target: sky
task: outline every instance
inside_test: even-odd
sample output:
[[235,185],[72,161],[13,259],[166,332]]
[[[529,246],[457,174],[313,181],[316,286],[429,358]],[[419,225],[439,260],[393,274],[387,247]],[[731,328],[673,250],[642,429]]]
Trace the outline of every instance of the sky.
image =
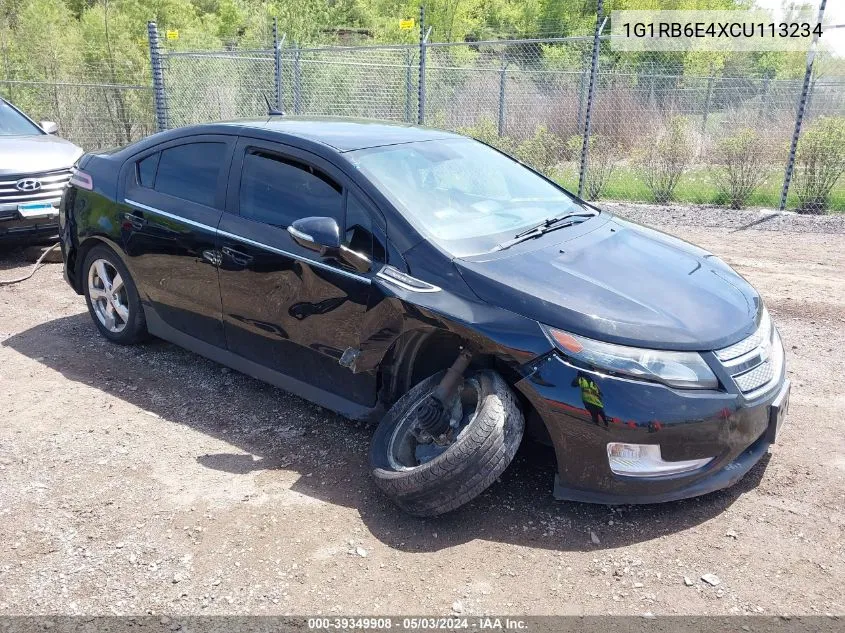
[[[845,57],[845,26],[841,28],[835,29],[825,30],[825,25],[845,25],[845,0],[827,0],[823,22],[823,34],[821,40],[831,47],[838,56]],[[771,10],[777,13],[782,11],[783,0],[755,0],[757,5],[761,8]],[[819,7],[819,0],[813,0],[812,4]]]

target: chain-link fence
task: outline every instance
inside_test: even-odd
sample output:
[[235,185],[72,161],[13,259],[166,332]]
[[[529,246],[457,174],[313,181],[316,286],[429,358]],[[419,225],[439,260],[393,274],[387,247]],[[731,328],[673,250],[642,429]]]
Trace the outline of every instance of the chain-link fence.
[[52,121],[58,124],[60,134],[88,151],[124,145],[153,133],[155,129],[152,88],[148,85],[131,85],[70,81],[32,81],[0,79],[0,96],[8,100],[37,121]]
[[[804,89],[804,55],[793,55],[786,71],[761,70],[748,58],[732,64],[690,66],[679,53],[622,53],[614,50],[608,37],[600,37],[594,54],[594,37],[448,43],[423,40],[423,44],[299,48],[274,32],[274,42],[266,48],[192,51],[165,49],[158,43],[156,25],[150,24],[152,68],[104,68],[101,75],[64,80],[0,78],[0,94],[37,119],[57,121],[62,135],[90,150],[125,144],[159,129],[209,121],[265,115],[269,105],[288,114],[374,118],[426,125],[465,133],[503,149],[590,199],[695,203],[777,208],[781,203],[787,164],[794,165],[786,208],[812,211],[845,211],[845,59],[818,55]],[[800,136],[793,156],[790,149],[802,100]],[[97,81],[118,71],[118,81]]]
[[[804,90],[802,58],[789,79],[776,78],[776,73],[755,71],[751,64],[700,70],[690,69],[678,53],[636,54],[614,52],[607,36],[600,37],[595,57],[593,36],[551,39],[371,46],[299,48],[276,37],[273,46],[263,50],[198,51],[154,51],[163,69],[157,104],[167,126],[266,114],[268,104],[289,114],[359,117],[415,123],[462,132],[506,150],[574,190],[591,199],[699,203],[738,207],[779,207],[787,163],[795,163],[786,206],[807,211],[845,210],[845,148],[845,62],[833,57],[815,69],[807,88],[801,138],[793,161],[790,157],[790,144]],[[592,100],[590,96],[594,57],[596,66]],[[588,143],[583,141],[590,117]]]
[[203,122],[239,118],[267,112],[265,96],[273,102],[274,96],[274,56],[272,50],[247,50],[249,51],[169,53],[164,64],[164,83],[166,87],[168,127],[174,127]]

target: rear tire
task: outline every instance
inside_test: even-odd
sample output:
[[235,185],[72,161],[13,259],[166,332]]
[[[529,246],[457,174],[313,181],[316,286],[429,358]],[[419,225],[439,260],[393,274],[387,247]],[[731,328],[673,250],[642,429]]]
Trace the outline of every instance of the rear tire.
[[117,344],[128,345],[139,342],[147,336],[145,316],[136,285],[124,263],[112,249],[105,245],[97,245],[88,252],[82,267],[82,282],[87,306],[93,320],[100,333],[109,340]]
[[511,462],[519,446],[524,430],[524,419],[513,392],[500,375],[491,371],[483,371],[466,378],[474,383],[477,393],[475,413],[453,442],[441,453],[428,461],[412,466],[398,463],[394,447],[395,437],[420,402],[432,393],[443,376],[441,372],[421,382],[396,402],[381,421],[373,437],[370,452],[370,463],[377,486],[397,505],[410,514],[423,517],[440,515],[460,507],[478,496],[498,478]]

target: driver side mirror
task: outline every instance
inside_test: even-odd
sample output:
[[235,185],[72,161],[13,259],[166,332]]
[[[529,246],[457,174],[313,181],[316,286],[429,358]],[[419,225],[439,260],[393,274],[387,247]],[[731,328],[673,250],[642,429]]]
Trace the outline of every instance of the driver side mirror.
[[339,250],[341,245],[340,236],[340,229],[335,219],[328,217],[307,217],[296,220],[286,229],[297,243],[303,247],[317,252],[323,255],[329,255]]
[[41,121],[40,125],[43,130],[48,134],[56,134],[59,128],[57,123],[52,121]]

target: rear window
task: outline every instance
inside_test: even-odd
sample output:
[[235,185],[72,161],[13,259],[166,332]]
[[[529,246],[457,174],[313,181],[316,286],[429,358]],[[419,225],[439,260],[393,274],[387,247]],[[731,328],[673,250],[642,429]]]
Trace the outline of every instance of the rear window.
[[152,189],[154,186],[156,172],[160,157],[160,152],[157,152],[145,158],[137,163],[138,182],[141,186]]
[[216,191],[221,167],[225,158],[226,144],[221,142],[199,142],[169,148],[162,151],[156,171],[154,189],[159,192],[208,206],[214,206]]

